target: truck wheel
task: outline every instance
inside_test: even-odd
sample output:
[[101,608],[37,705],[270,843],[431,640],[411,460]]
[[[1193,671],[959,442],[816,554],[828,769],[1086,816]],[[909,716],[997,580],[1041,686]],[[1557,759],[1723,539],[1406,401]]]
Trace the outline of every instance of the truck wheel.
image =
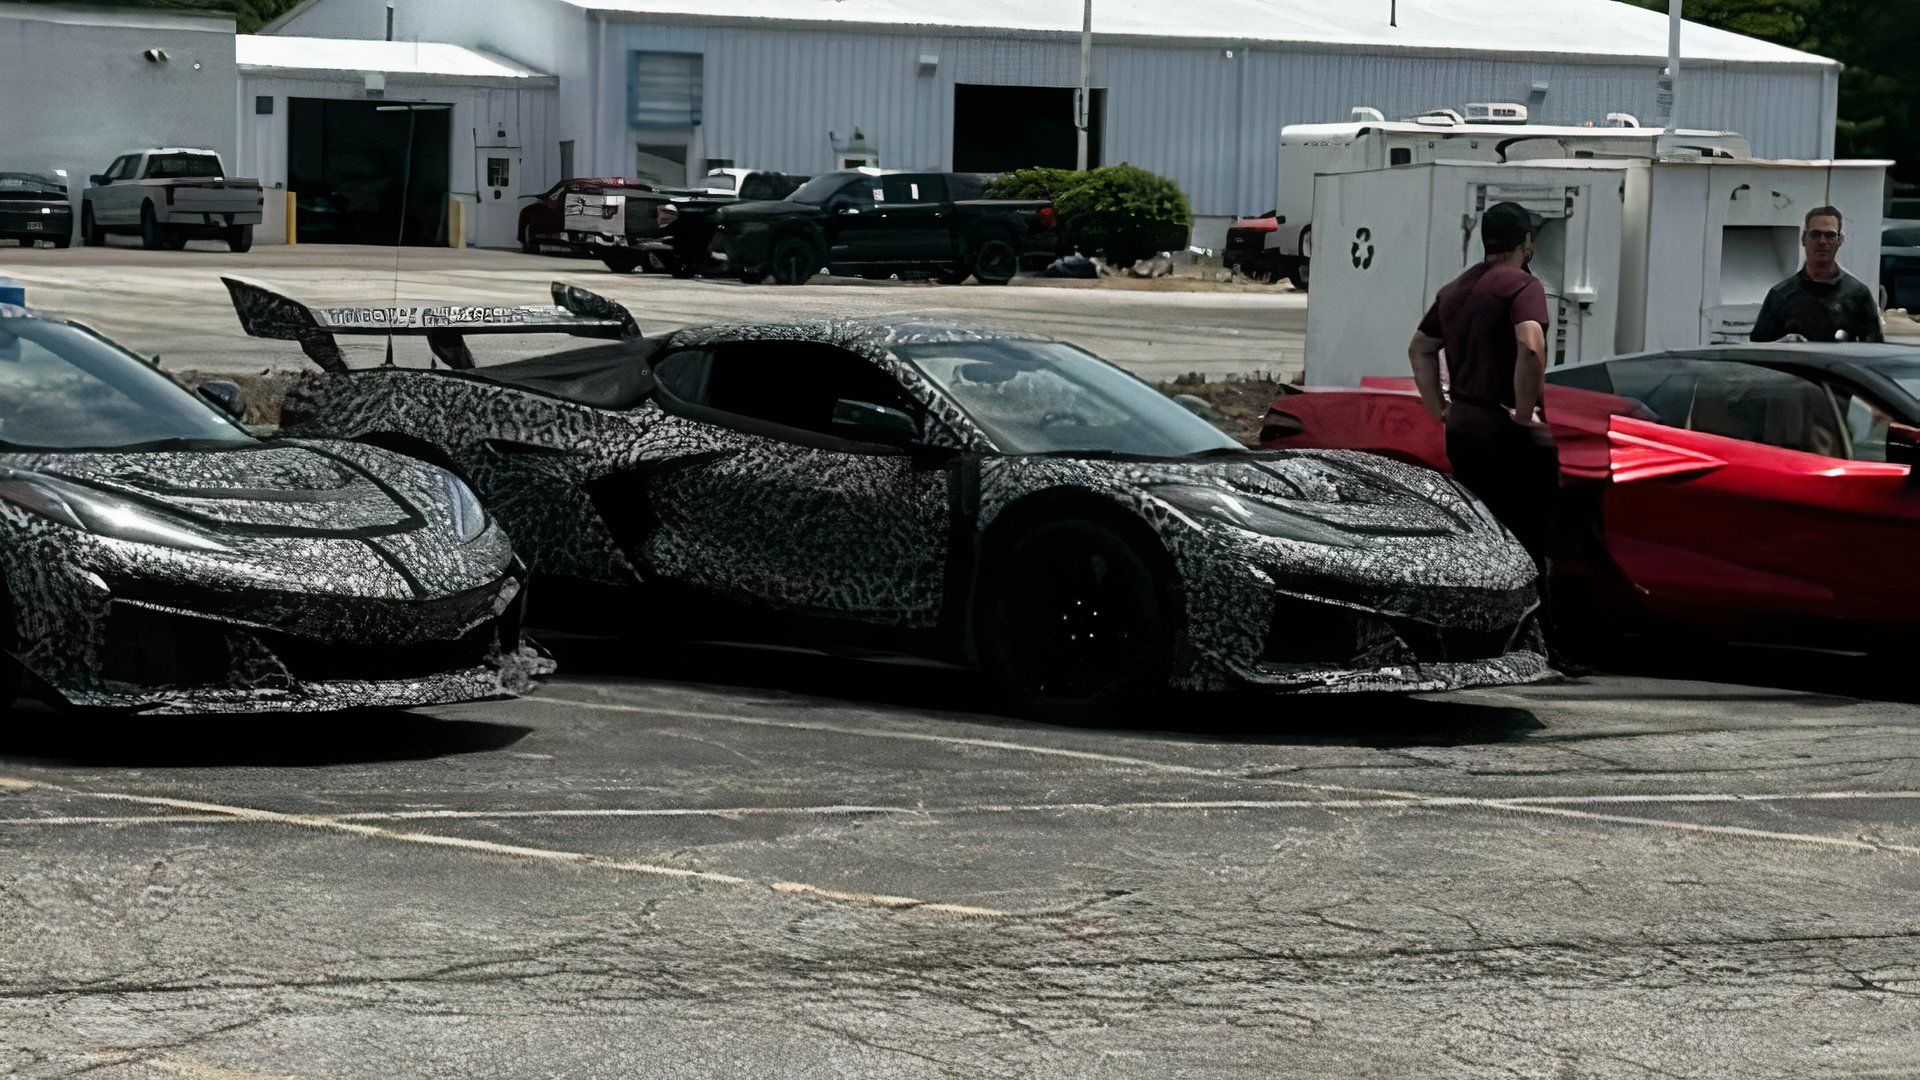
[[104,245],[104,236],[97,223],[92,205],[88,203],[83,205],[82,226],[82,242],[84,246],[96,247]]
[[245,253],[249,251],[253,243],[253,236],[254,228],[250,223],[231,227],[228,231],[226,239],[231,252],[238,253]]
[[776,283],[784,285],[803,285],[823,268],[824,259],[817,246],[808,238],[796,235],[789,235],[775,242],[772,252],[773,275]]
[[962,285],[971,275],[971,271],[963,268],[945,271],[935,274],[934,279],[937,283],[944,285]]
[[765,270],[740,270],[735,275],[742,284],[749,285],[760,285],[767,276]]
[[612,272],[618,274],[631,274],[642,265],[644,256],[628,251],[607,252],[600,257],[603,264]]
[[530,255],[539,253],[540,246],[533,236],[530,223],[523,222],[520,229],[519,243],[521,252]]
[[1002,236],[993,236],[985,239],[975,249],[971,263],[973,276],[983,285],[1006,285],[1018,271],[1019,259],[1018,250],[1009,238]]
[[156,214],[151,203],[143,203],[141,211],[141,233],[142,247],[146,250],[159,250],[163,245],[163,231],[157,220]]
[[64,235],[53,237],[52,242],[54,249],[65,249],[69,247],[71,242],[71,237]]
[[1286,272],[1287,279],[1298,292],[1309,292],[1309,261],[1302,259],[1292,265]]

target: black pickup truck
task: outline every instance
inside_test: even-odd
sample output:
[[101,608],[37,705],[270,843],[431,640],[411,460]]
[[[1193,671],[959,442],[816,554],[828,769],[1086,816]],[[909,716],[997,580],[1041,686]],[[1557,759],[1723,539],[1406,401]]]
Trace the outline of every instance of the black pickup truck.
[[981,197],[989,177],[980,174],[854,170],[817,176],[780,201],[740,202],[717,211],[715,245],[723,253],[729,270],[745,281],[758,282],[770,273],[781,284],[802,284],[823,268],[835,274],[876,278],[923,275],[956,285],[971,275],[984,284],[1006,284],[1016,273],[1024,259],[1053,249],[1054,210],[1047,200],[1000,200]]
[[691,189],[661,189],[639,198],[629,197],[625,219],[625,252],[601,252],[603,262],[617,272],[629,272],[647,260],[678,277],[688,277],[707,269],[719,209],[746,201],[781,200],[808,181],[808,177],[763,170],[725,169],[707,175],[704,186]]

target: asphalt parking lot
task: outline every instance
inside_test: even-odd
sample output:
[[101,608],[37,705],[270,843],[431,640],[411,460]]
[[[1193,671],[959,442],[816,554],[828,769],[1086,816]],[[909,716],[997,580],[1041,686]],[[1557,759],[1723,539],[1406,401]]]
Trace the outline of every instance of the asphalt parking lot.
[[[960,673],[707,646],[651,647],[579,639],[555,643],[569,671],[522,701],[332,718],[80,725],[22,713],[0,742],[0,1074],[201,1077],[406,1075],[683,1076],[1705,1076],[1910,1075],[1920,1034],[1920,746],[1911,696],[1847,697],[1822,684],[1862,685],[1848,662],[1787,666],[1777,656],[1715,661],[1719,682],[1620,674],[1523,689],[1366,700],[1194,699],[1141,727],[1074,729],[1022,723],[983,712],[977,684]],[[1753,686],[1785,670],[1812,683]]]
[[[1920,1035],[1920,694],[1901,666],[1801,653],[1625,644],[1599,674],[1556,684],[1440,695],[1313,700],[1262,696],[1178,698],[1145,722],[1070,729],[1002,717],[967,672],[722,646],[549,637],[562,673],[520,701],[312,718],[105,720],[17,711],[0,732],[0,1075],[138,1077],[527,1076],[1912,1076]],[[499,252],[402,251],[399,297],[456,302],[535,301],[553,276],[605,289],[655,327],[777,313],[957,313],[1059,334],[1152,375],[1279,369],[1304,328],[1304,298],[1270,290],[1179,291],[824,283],[804,289],[606,275],[595,265]],[[81,318],[175,368],[251,371],[300,363],[293,346],[241,338],[218,275],[238,271],[322,303],[374,299],[391,281],[360,248],[146,251],[9,251],[0,271],[26,283],[32,303]]]
[[[626,305],[647,333],[714,321],[826,315],[942,317],[1040,332],[1079,344],[1152,380],[1170,379],[1194,371],[1214,376],[1270,371],[1291,379],[1303,368],[1307,297],[1271,286],[1179,283],[1049,282],[1024,277],[1009,287],[839,280],[823,275],[807,287],[747,286],[727,279],[678,280],[659,274],[614,275],[596,261],[516,252],[414,248],[384,250],[339,245],[261,246],[242,256],[197,241],[184,252],[147,252],[134,247],[0,250],[0,273],[26,285],[29,304],[88,323],[143,355],[159,355],[167,368],[236,373],[307,367],[297,345],[243,337],[220,276],[253,278],[313,304],[388,303],[519,304],[548,302],[549,284],[557,278],[598,291]],[[346,343],[350,362],[372,364],[382,360],[382,344],[371,339]],[[479,351],[482,360],[514,356],[514,342],[495,340]],[[401,360],[425,364],[427,351],[416,342],[400,345]]]

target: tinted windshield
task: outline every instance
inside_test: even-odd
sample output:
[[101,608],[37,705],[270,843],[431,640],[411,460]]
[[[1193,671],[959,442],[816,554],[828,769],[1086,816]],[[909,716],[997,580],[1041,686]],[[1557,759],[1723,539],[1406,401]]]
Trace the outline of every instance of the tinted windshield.
[[176,440],[246,443],[252,440],[221,413],[144,362],[85,330],[44,320],[14,317],[0,319],[0,444],[12,448],[51,449],[113,448]]
[[1883,246],[1920,246],[1920,223],[1904,223],[1900,225],[1887,227],[1883,231]]
[[1086,352],[1061,343],[1000,340],[910,345],[896,350],[970,415],[1002,451],[1012,454],[1081,451],[1158,456],[1180,456],[1239,446],[1222,432],[1140,380]]
[[860,174],[848,172],[842,172],[823,175],[813,179],[804,184],[787,196],[787,200],[815,205],[823,205],[834,195]]

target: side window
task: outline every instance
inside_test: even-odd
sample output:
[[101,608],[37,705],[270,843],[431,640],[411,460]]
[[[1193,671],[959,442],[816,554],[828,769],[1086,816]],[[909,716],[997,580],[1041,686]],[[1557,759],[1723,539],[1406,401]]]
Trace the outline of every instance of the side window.
[[[812,342],[760,341],[721,344],[708,353],[700,397],[674,396],[752,423],[745,426],[770,425],[837,438],[834,423],[835,405],[842,400],[852,400],[904,411],[919,421],[921,411],[890,376],[867,361],[841,349]],[[655,366],[661,384],[672,389],[669,379],[693,382],[676,367],[665,371],[683,355],[675,353]],[[688,360],[689,372],[698,365]]]
[[1891,415],[1876,403],[1860,395],[1851,387],[1833,382],[1829,387],[1842,418],[1848,443],[1849,455],[1853,460],[1876,462],[1888,462],[1888,435],[1894,421]]
[[836,199],[848,202],[861,209],[872,207],[879,192],[874,178],[862,176],[843,187],[836,195]]
[[139,155],[127,155],[120,159],[111,175],[114,180],[131,179],[140,160]]
[[653,371],[658,386],[682,402],[695,405],[707,405],[708,385],[712,364],[712,355],[705,349],[683,349],[670,353],[654,362]]
[[884,201],[890,204],[920,203],[944,201],[945,196],[945,183],[938,174],[891,174],[881,177]]
[[1659,423],[1682,429],[1689,428],[1699,378],[1686,362],[1669,358],[1616,361],[1606,365],[1612,393],[1640,402]]
[[1830,457],[1845,457],[1848,443],[1835,402],[1821,383],[1798,374],[1731,360],[1703,360],[1677,357],[1611,364],[1615,393],[1639,400],[1658,416],[1660,422],[1684,429]]

